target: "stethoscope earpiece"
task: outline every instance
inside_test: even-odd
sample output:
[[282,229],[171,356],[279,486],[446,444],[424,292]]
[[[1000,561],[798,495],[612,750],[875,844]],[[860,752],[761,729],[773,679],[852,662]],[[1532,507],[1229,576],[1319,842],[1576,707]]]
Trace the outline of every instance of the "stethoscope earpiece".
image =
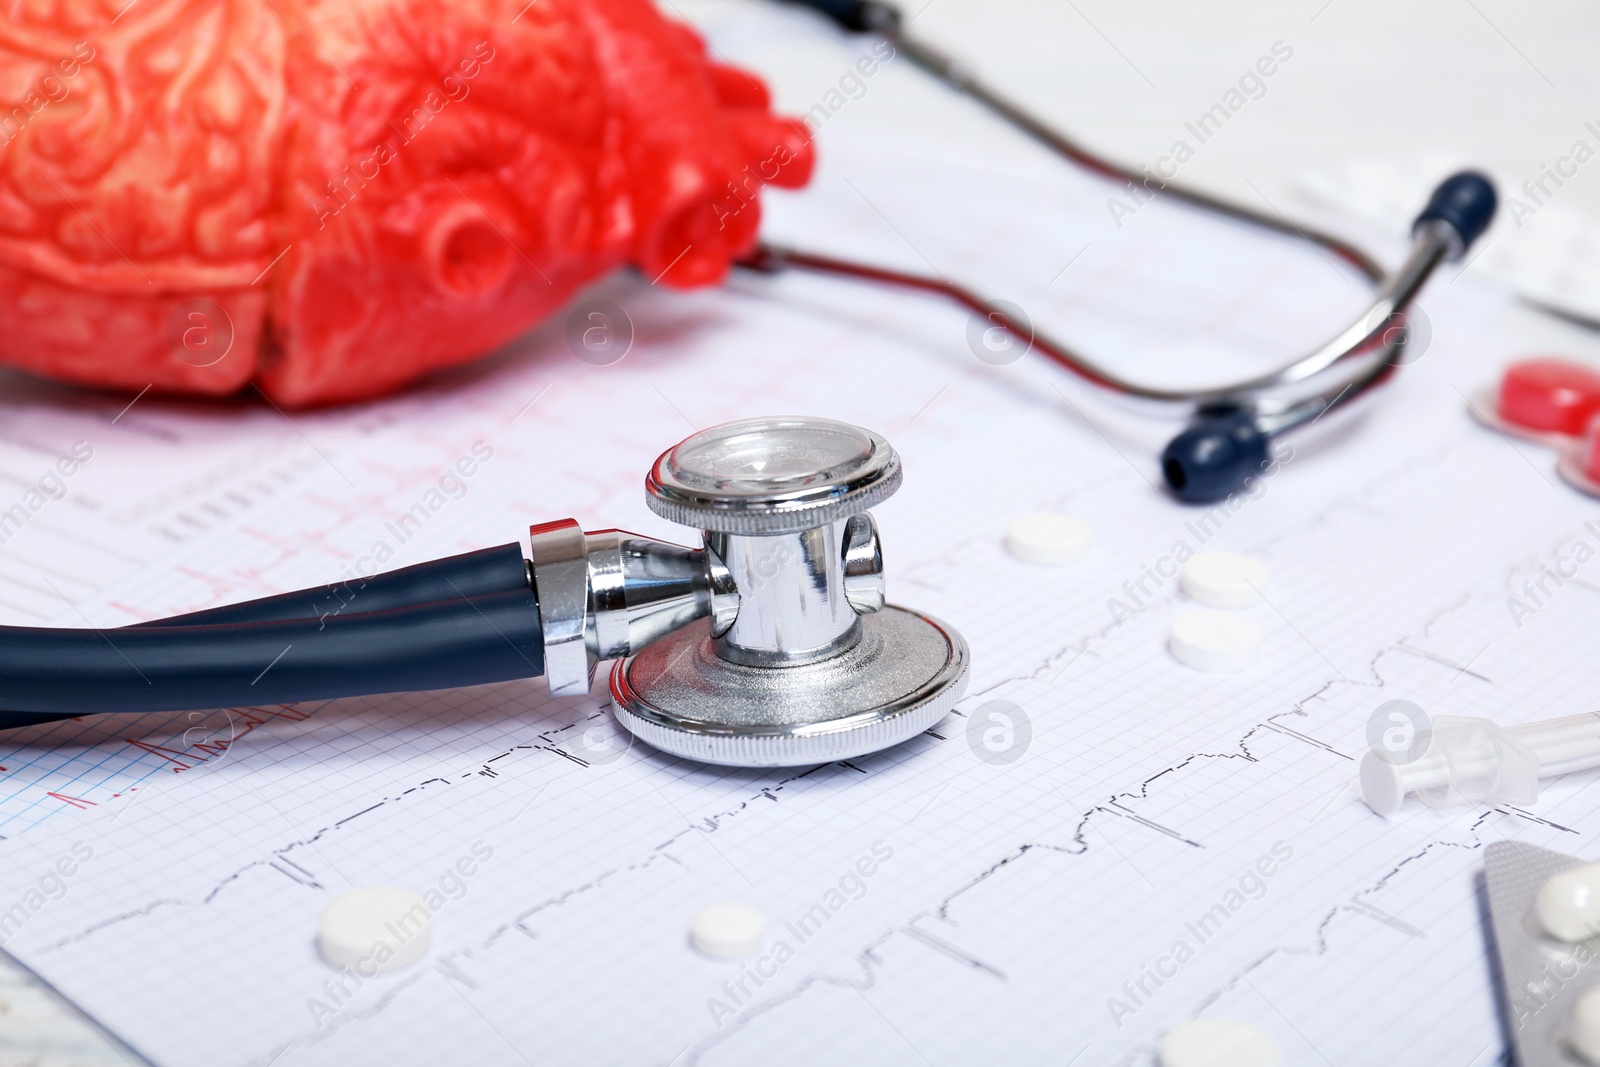
[[1179,500],[1190,503],[1205,503],[1224,498],[1266,467],[1269,461],[1269,435],[1261,428],[1256,414],[1248,411],[1235,411],[1230,413],[1205,415],[1169,442],[1161,456],[1162,473],[1170,490]]
[[1427,205],[1414,222],[1413,230],[1432,222],[1445,223],[1456,237],[1449,257],[1452,261],[1461,258],[1469,247],[1487,230],[1492,221],[1498,206],[1497,193],[1490,179],[1481,173],[1469,170],[1457,173],[1443,180],[1434,190]]

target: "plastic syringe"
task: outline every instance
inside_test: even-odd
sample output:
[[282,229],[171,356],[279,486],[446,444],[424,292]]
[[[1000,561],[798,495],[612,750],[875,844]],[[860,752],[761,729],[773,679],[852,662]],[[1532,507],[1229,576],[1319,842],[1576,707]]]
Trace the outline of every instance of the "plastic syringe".
[[1364,800],[1378,814],[1388,816],[1398,812],[1406,795],[1415,792],[1428,804],[1438,807],[1460,804],[1532,803],[1538,797],[1538,779],[1600,766],[1600,715],[1599,711],[1503,728],[1487,719],[1441,716],[1433,720],[1431,741],[1424,755],[1409,763],[1393,762],[1370,750],[1361,763],[1359,776]]

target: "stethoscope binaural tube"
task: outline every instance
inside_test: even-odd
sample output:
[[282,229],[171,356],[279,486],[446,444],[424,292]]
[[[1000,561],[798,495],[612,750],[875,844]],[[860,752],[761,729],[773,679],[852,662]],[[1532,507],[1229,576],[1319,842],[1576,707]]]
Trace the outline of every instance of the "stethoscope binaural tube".
[[1411,335],[1406,311],[1431,274],[1444,262],[1459,258],[1487,227],[1497,205],[1493,185],[1480,174],[1465,171],[1441,182],[1415,225],[1413,246],[1405,262],[1386,279],[1370,306],[1351,326],[1306,356],[1265,375],[1204,390],[1168,390],[1127,379],[1082,356],[1035,327],[1023,327],[978,295],[940,279],[763,244],[743,266],[770,274],[789,268],[857,278],[942,295],[985,315],[1055,363],[1108,392],[1150,403],[1189,410],[1193,422],[1162,451],[1162,473],[1174,497],[1195,504],[1223,498],[1264,467],[1268,441],[1308,424],[1360,396],[1395,369]]
[[1486,177],[1467,171],[1442,181],[1415,222],[1413,248],[1405,263],[1388,279],[1365,323],[1365,333],[1353,327],[1330,344],[1348,346],[1343,354],[1306,380],[1318,386],[1311,394],[1281,400],[1266,388],[1241,392],[1233,402],[1223,399],[1199,410],[1190,426],[1168,443],[1161,456],[1162,473],[1173,494],[1185,502],[1202,503],[1224,498],[1269,464],[1269,441],[1312,423],[1334,408],[1347,405],[1396,371],[1411,337],[1406,310],[1429,276],[1442,262],[1460,259],[1489,226],[1497,205],[1495,190]]
[[[944,280],[763,244],[743,266],[766,272],[795,268],[874,281],[943,295],[979,312],[1057,364],[1109,392],[1157,405],[1185,409],[1193,421],[1162,450],[1161,469],[1171,493],[1183,502],[1202,503],[1225,497],[1266,466],[1269,441],[1306,425],[1362,395],[1393,372],[1411,337],[1406,310],[1437,266],[1460,258],[1487,228],[1497,207],[1494,186],[1481,173],[1461,172],[1440,183],[1414,225],[1412,249],[1400,267],[1387,275],[1374,258],[1338,237],[1159,179],[1157,192],[1275,232],[1298,237],[1340,256],[1380,286],[1367,310],[1346,329],[1311,352],[1267,374],[1204,390],[1169,390],[1125,378],[1034,328],[1014,321],[991,301]],[[975,99],[1064,158],[1108,178],[1148,185],[1149,177],[1097,155],[983,84],[965,67],[906,33],[898,9],[880,0],[796,0],[827,16],[847,31],[880,33],[945,84]]]
[[884,37],[917,66],[952,88],[970,97],[1036,141],[1070,161],[1105,178],[1147,187],[1153,179],[1159,192],[1208,210],[1292,237],[1303,238],[1339,256],[1376,284],[1385,274],[1376,260],[1358,247],[1331,234],[1289,220],[1142,173],[1102,156],[1071,138],[984,83],[967,66],[907,32],[906,23],[897,7],[882,0],[787,0],[823,14],[847,32],[872,33]]

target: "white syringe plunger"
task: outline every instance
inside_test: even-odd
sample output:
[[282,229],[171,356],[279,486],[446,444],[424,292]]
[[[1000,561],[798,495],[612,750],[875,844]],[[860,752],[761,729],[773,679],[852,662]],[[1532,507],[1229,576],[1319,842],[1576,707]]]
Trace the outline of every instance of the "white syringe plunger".
[[1361,763],[1359,776],[1364,800],[1378,814],[1388,816],[1397,813],[1406,795],[1415,791],[1430,806],[1441,807],[1460,804],[1533,803],[1538,797],[1538,779],[1600,766],[1600,712],[1583,714],[1508,727],[1480,718],[1441,716],[1432,721],[1432,738],[1425,755],[1409,763],[1392,762],[1376,751],[1368,752]]

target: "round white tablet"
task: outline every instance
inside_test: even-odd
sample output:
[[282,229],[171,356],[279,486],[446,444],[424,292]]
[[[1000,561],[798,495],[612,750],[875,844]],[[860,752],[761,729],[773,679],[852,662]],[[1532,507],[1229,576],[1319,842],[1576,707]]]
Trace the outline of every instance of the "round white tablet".
[[404,889],[381,887],[356,890],[338,896],[323,909],[318,924],[318,945],[323,958],[336,967],[349,968],[364,976],[401,968],[421,958],[430,946],[431,914],[420,896]]
[[1172,623],[1169,648],[1176,659],[1192,668],[1214,672],[1234,672],[1246,670],[1257,662],[1264,637],[1263,629],[1253,619],[1239,613],[1204,609],[1185,609],[1176,614]]
[[1269,570],[1265,563],[1250,556],[1232,552],[1215,551],[1198,553],[1183,564],[1180,571],[1180,585],[1185,594],[1199,602],[1216,607],[1241,608],[1253,606],[1263,600],[1269,577]]
[[1600,1065],[1600,985],[1595,985],[1586,990],[1574,1003],[1568,1027],[1567,1042],[1587,1063]]
[[1550,936],[1565,942],[1580,942],[1600,936],[1600,863],[1592,863],[1564,871],[1547,880],[1541,887],[1536,898],[1535,911],[1539,924]]
[[761,947],[765,929],[764,915],[753,906],[740,902],[732,901],[712,905],[700,910],[693,918],[690,932],[692,945],[704,955],[721,959],[734,959],[754,955]]
[[1007,528],[1004,544],[1011,555],[1026,562],[1047,565],[1063,565],[1080,561],[1087,555],[1092,541],[1092,530],[1084,520],[1070,515],[1051,513],[1033,513],[1016,517]]
[[1226,1019],[1200,1018],[1179,1024],[1165,1034],[1160,1043],[1160,1067],[1279,1067],[1281,1054],[1276,1042],[1268,1035],[1246,1023]]

